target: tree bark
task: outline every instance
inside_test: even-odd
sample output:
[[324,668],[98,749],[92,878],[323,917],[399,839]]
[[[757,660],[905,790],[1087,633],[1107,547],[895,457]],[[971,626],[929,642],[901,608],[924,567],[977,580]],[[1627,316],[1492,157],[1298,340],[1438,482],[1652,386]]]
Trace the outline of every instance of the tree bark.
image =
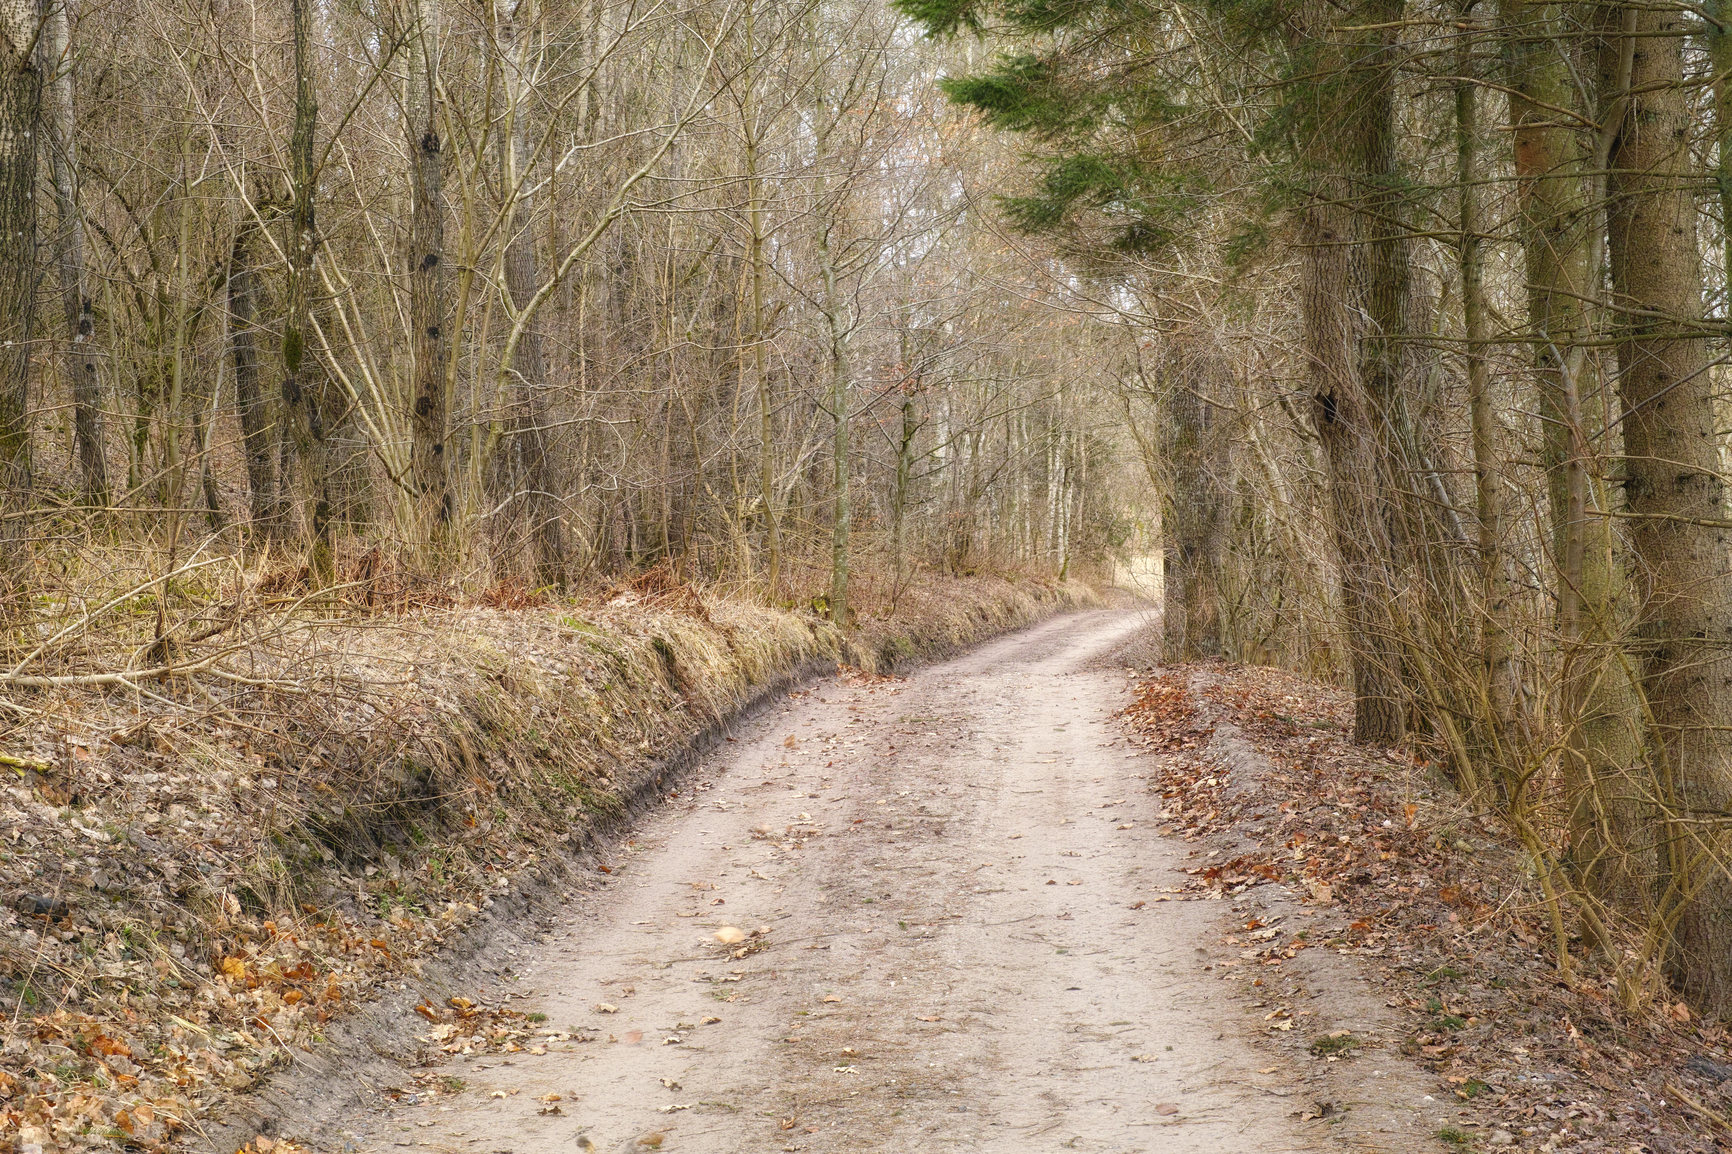
[[1609,158],[1607,211],[1613,318],[1625,439],[1625,493],[1632,519],[1631,541],[1647,582],[1635,630],[1660,767],[1658,786],[1664,812],[1662,912],[1681,902],[1670,965],[1675,982],[1707,1014],[1732,1012],[1732,877],[1728,873],[1728,815],[1732,808],[1732,654],[1732,565],[1709,354],[1702,327],[1702,284],[1692,189],[1696,175],[1690,152],[1690,104],[1683,86],[1684,13],[1654,8],[1626,8],[1624,33],[1607,38],[1607,62],[1628,59],[1628,87],[1621,118],[1604,122],[1616,135]]
[[765,528],[765,583],[772,600],[776,597],[780,582],[782,544],[776,504],[775,479],[774,399],[772,385],[765,363],[766,341],[765,287],[767,276],[764,180],[760,173],[760,152],[763,127],[759,116],[756,90],[759,74],[756,68],[756,3],[749,3],[745,16],[745,52],[754,65],[740,80],[744,87],[741,109],[743,131],[749,241],[750,311],[749,364],[759,419],[758,487]]
[[832,425],[832,498],[830,606],[832,620],[845,629],[850,626],[849,585],[850,577],[849,544],[852,522],[852,506],[850,488],[850,358],[848,327],[831,241],[832,221],[821,221],[818,233],[818,253],[823,292],[823,311],[829,335],[830,380],[828,390],[828,404]]
[[[1402,418],[1399,334],[1407,330],[1407,239],[1394,224],[1398,218],[1392,98],[1395,73],[1386,16],[1401,11],[1401,0],[1375,0],[1353,14],[1375,28],[1369,32],[1338,32],[1339,12],[1320,0],[1304,4],[1294,29],[1294,49],[1308,56],[1311,78],[1296,98],[1302,134],[1298,162],[1310,186],[1300,218],[1302,337],[1312,395],[1312,417],[1327,459],[1341,592],[1343,632],[1355,690],[1355,740],[1367,744],[1395,744],[1406,733],[1402,648],[1394,630],[1396,507],[1390,491],[1397,474],[1389,455],[1400,442],[1387,431]],[[1342,124],[1341,89],[1350,102]],[[1355,278],[1356,259],[1364,276]]]
[[[537,581],[544,585],[564,587],[568,560],[563,512],[558,494],[558,474],[546,425],[546,357],[540,321],[532,317],[519,338],[512,367],[516,377],[513,438],[534,547]],[[536,16],[533,0],[518,0],[500,22],[500,38],[511,126],[506,159],[507,187],[514,195],[504,258],[505,283],[516,309],[527,308],[540,283],[534,231],[534,208],[527,169],[532,159],[529,102],[532,94],[529,73],[534,61]]]
[[[1477,37],[1463,33],[1458,50],[1455,94],[1458,197],[1458,262],[1461,282],[1464,361],[1467,372],[1475,487],[1480,606],[1479,620],[1480,668],[1486,711],[1486,756],[1496,765],[1512,765],[1518,754],[1516,721],[1519,687],[1510,632],[1510,587],[1504,547],[1506,517],[1495,401],[1491,394],[1491,376],[1486,354],[1488,337],[1482,246],[1477,65],[1473,55]],[[1481,775],[1471,766],[1461,770],[1474,788],[1482,784]],[[1472,0],[1464,0],[1461,26],[1470,27]]]
[[291,203],[288,244],[288,302],[283,333],[284,380],[282,394],[299,465],[299,478],[307,510],[303,525],[310,579],[317,589],[334,583],[334,560],[331,537],[331,507],[323,381],[312,381],[306,367],[310,334],[310,291],[318,239],[315,214],[315,141],[317,106],[313,75],[310,0],[291,0],[296,99],[290,150]]
[[411,0],[407,33],[408,88],[404,122],[409,159],[410,215],[407,261],[412,360],[411,479],[417,498],[421,544],[435,554],[443,548],[453,513],[446,446],[449,406],[445,373],[448,344],[444,257],[443,156],[437,114],[440,37],[438,0]]
[[66,326],[61,362],[72,392],[76,452],[88,503],[106,507],[111,495],[104,449],[100,383],[94,345],[94,313],[87,293],[85,232],[79,193],[80,174],[74,134],[75,118],[72,53],[66,0],[50,0],[45,14],[41,44],[49,98],[49,156],[58,220],[55,238],[55,254]]
[[1169,415],[1166,450],[1170,478],[1162,524],[1164,547],[1163,621],[1165,659],[1188,661],[1224,655],[1221,584],[1227,535],[1219,418],[1206,393],[1213,383],[1204,355],[1193,349],[1178,349],[1167,365],[1165,398]]
[[1394,580],[1387,561],[1393,551],[1378,480],[1382,470],[1375,407],[1358,373],[1350,268],[1353,233],[1352,211],[1344,206],[1344,189],[1325,183],[1304,211],[1301,226],[1303,254],[1301,301],[1304,350],[1307,356],[1313,420],[1326,455],[1333,519],[1332,529],[1340,571],[1342,611],[1355,694],[1354,740],[1371,745],[1399,742],[1405,729],[1400,680],[1401,651],[1393,635],[1388,606]]
[[257,353],[255,285],[251,245],[256,228],[249,222],[238,229],[232,245],[227,288],[230,327],[230,347],[248,483],[250,532],[268,540],[275,532],[279,520],[272,423],[266,395],[260,380]]
[[16,607],[26,581],[22,546],[29,535],[19,514],[28,504],[31,486],[31,433],[29,419],[29,386],[36,283],[36,216],[37,140],[41,117],[42,79],[35,45],[39,29],[36,6],[31,0],[0,0],[0,511],[10,515],[0,520],[0,604],[8,614]]
[[1595,159],[1570,111],[1582,109],[1576,77],[1587,59],[1574,46],[1581,30],[1566,26],[1571,7],[1542,0],[1503,0],[1499,18],[1504,23],[1519,231],[1524,262],[1529,324],[1548,487],[1559,624],[1563,634],[1566,744],[1562,765],[1572,823],[1566,864],[1578,889],[1608,911],[1645,926],[1652,911],[1653,848],[1639,684],[1621,641],[1629,594],[1608,511],[1610,493],[1592,462],[1592,445],[1616,452],[1616,430],[1607,428],[1599,359],[1592,347],[1602,259]]

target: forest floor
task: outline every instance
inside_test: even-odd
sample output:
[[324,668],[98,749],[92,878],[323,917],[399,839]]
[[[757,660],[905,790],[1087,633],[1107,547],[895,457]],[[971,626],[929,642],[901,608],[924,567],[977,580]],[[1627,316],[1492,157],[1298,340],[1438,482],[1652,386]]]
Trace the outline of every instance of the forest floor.
[[[1165,801],[1165,832],[1190,844],[1183,897],[1230,898],[1236,916],[1218,940],[1237,951],[1216,969],[1262,1017],[1262,1030],[1310,1040],[1310,1050],[1361,1068],[1399,1062],[1422,1069],[1428,1120],[1441,1148],[1677,1154],[1732,1150],[1732,1053],[1724,1026],[1693,1019],[1685,1005],[1664,1000],[1633,1012],[1619,1009],[1612,974],[1578,951],[1568,980],[1558,970],[1544,898],[1521,847],[1503,824],[1474,810],[1433,769],[1403,752],[1361,749],[1351,743],[1351,697],[1276,670],[1209,664],[1149,672],[1126,716],[1137,743],[1156,757],[1153,783]],[[1346,964],[1378,992],[1382,1024],[1365,1029],[1349,1020],[1314,976]],[[1319,1099],[1316,1111],[1351,1123],[1359,1102]],[[1283,892],[1303,900],[1299,918],[1292,918]]]
[[646,815],[626,839],[600,853],[560,907],[412,994],[340,1063],[288,1073],[270,1091],[286,1124],[255,1147],[513,1153],[560,1149],[703,1151],[1184,1151],[1439,1150],[1461,1106],[1420,1055],[1401,1052],[1406,1018],[1360,958],[1293,947],[1338,918],[1338,909],[1276,884],[1208,884],[1203,847],[1182,837],[1161,788],[1174,759],[1126,727],[1137,679],[1112,654],[1148,631],[1141,613],[1113,610],[1065,615],[902,678],[847,676],[794,692],[736,730],[680,797]]

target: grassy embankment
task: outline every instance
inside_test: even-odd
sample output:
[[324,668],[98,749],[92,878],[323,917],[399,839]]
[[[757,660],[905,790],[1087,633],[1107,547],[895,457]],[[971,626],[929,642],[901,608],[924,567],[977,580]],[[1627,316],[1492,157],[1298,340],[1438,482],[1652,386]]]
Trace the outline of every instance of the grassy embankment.
[[819,617],[713,596],[655,578],[582,601],[514,605],[498,596],[463,605],[435,596],[358,597],[320,607],[243,573],[229,590],[163,634],[163,612],[123,602],[152,644],[122,645],[126,630],[85,609],[82,627],[15,666],[0,692],[11,716],[0,802],[0,1004],[9,1018],[0,1067],[0,1138],[54,1149],[172,1144],[229,1094],[244,1091],[383,982],[414,968],[504,891],[660,792],[663,769],[714,727],[775,687],[842,661],[879,672],[905,658],[935,654],[1094,599],[1086,585],[1030,580],[924,578],[902,593],[895,614],[867,611],[849,639]]

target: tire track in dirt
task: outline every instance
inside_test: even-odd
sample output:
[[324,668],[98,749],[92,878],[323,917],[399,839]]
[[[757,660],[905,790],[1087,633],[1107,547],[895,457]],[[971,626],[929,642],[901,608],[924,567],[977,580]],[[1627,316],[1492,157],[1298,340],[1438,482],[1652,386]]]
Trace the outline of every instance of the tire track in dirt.
[[[399,1094],[346,1121],[347,1148],[378,1153],[403,1147],[492,1154],[574,1149],[581,1135],[601,1151],[939,1151],[1279,1152],[1327,1149],[1326,1127],[1299,1122],[1290,1075],[1248,1039],[1243,1010],[1204,966],[1220,940],[1221,902],[1143,901],[1179,886],[1183,850],[1157,833],[1161,798],[1148,791],[1146,759],[1117,740],[1110,715],[1127,700],[1124,675],[1091,661],[1142,626],[1139,614],[1109,611],[1062,616],[901,680],[827,680],[756,717],[609,861],[613,870],[492,988],[474,992],[545,1016],[543,1043],[517,1053],[435,1054],[437,1079],[457,1094]],[[730,948],[712,936],[725,925],[762,933]],[[1393,1132],[1383,1149],[1421,1148]]]

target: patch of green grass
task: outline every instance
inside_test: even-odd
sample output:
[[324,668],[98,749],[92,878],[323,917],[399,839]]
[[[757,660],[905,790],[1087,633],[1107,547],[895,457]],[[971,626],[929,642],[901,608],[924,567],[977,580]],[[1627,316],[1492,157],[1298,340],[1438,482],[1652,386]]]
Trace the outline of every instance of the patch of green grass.
[[440,1087],[443,1093],[453,1095],[460,1093],[468,1086],[465,1080],[454,1076],[446,1076],[441,1079]]
[[1470,1079],[1456,1089],[1456,1094],[1464,1100],[1471,1100],[1491,1089],[1487,1083],[1478,1079]]
[[1450,965],[1444,965],[1433,971],[1422,980],[1422,984],[1426,986],[1433,986],[1445,980],[1452,980],[1461,978],[1462,974]]
[[1437,1132],[1437,1137],[1442,1141],[1452,1146],[1462,1149],[1472,1148],[1472,1136],[1462,1130],[1452,1127],[1445,1127]]
[[1315,1038],[1309,1045],[1308,1049],[1313,1054],[1320,1057],[1335,1056],[1351,1052],[1361,1046],[1361,1041],[1345,1031]]
[[538,1024],[545,1023],[548,1019],[547,1014],[540,1012],[533,1012],[526,1015],[528,1021]]
[[1447,1032],[1459,1030],[1465,1027],[1466,1023],[1465,1019],[1453,1014],[1442,1014],[1434,1018],[1432,1025],[1434,1029]]

